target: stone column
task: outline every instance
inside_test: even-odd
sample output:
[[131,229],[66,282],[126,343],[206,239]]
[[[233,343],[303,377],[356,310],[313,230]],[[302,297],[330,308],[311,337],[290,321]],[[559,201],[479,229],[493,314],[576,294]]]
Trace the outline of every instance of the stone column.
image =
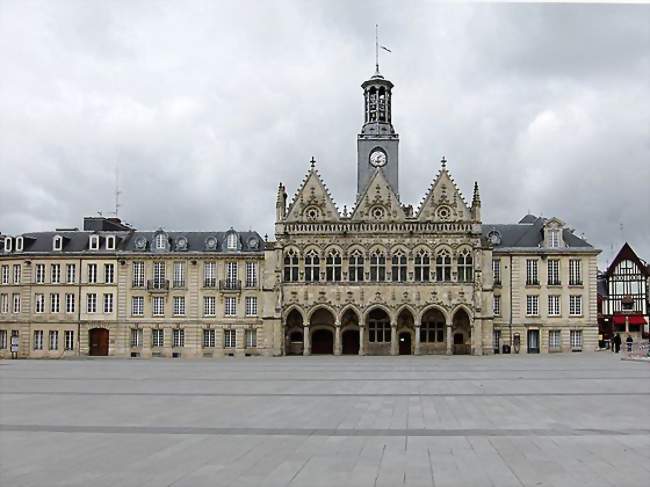
[[447,332],[446,336],[447,340],[446,347],[446,354],[448,355],[452,355],[453,353],[453,348],[452,325],[451,323],[447,323]]
[[303,331],[303,356],[307,356],[311,354],[311,347],[309,331],[310,331],[309,324],[307,323],[308,324],[304,324]]
[[397,327],[397,323],[395,322],[391,322],[391,337],[390,354],[393,355],[397,355],[398,353]]
[[365,324],[361,322],[360,324],[359,322],[359,340],[360,342],[358,355],[363,356],[367,354],[365,343],[365,333],[366,329]]
[[340,355],[342,354],[341,331],[341,325],[340,321],[337,320],[335,323],[334,351],[334,355]]
[[420,347],[420,328],[421,324],[417,321],[415,324],[415,340],[414,355],[420,355],[421,352]]

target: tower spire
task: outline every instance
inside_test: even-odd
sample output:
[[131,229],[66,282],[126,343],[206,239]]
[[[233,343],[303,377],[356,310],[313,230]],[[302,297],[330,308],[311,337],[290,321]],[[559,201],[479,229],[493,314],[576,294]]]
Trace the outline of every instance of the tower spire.
[[375,41],[376,67],[376,73],[374,74],[378,75],[380,74],[379,67],[379,51],[378,30],[378,24],[376,24],[376,37]]

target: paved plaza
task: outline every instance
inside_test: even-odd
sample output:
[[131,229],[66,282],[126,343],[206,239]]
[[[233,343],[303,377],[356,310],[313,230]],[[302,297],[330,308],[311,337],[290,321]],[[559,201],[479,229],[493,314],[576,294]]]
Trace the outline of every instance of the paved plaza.
[[212,361],[87,359],[58,361],[0,361],[0,484],[4,486],[376,486],[650,486],[650,364],[625,361],[606,353],[529,356],[339,357],[232,358]]

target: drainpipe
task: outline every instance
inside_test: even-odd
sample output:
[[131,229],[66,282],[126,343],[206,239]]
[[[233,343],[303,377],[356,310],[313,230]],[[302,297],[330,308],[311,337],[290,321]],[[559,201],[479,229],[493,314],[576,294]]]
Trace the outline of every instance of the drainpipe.
[[512,324],[513,302],[513,280],[512,276],[513,270],[512,266],[513,258],[512,260],[512,253],[510,256],[509,280],[510,282],[510,301],[509,305],[510,309],[509,314],[509,337],[511,352],[512,354],[512,345],[513,347],[512,338]]

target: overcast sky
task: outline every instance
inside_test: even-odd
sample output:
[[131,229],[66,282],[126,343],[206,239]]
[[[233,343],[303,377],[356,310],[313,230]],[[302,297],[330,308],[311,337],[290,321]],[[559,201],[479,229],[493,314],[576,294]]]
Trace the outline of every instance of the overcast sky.
[[382,57],[382,73],[393,82],[393,122],[400,136],[400,190],[402,202],[417,205],[436,173],[442,154],[467,200],[475,180],[480,184],[484,223],[516,223],[526,212],[561,218],[603,251],[602,266],[626,238],[642,257],[650,260],[650,7],[614,5],[442,4],[420,2],[280,1],[266,2],[0,1],[0,175],[0,232],[11,234],[81,225],[82,217],[114,209],[115,165],[120,171],[121,205],[119,216],[140,229],[196,230],[251,229],[272,236],[277,185],[282,180],[292,195],[305,174],[312,154],[339,207],[353,204],[356,186],[356,136],[362,124],[362,84],[374,71],[374,24],[380,23],[381,42],[393,50]]

